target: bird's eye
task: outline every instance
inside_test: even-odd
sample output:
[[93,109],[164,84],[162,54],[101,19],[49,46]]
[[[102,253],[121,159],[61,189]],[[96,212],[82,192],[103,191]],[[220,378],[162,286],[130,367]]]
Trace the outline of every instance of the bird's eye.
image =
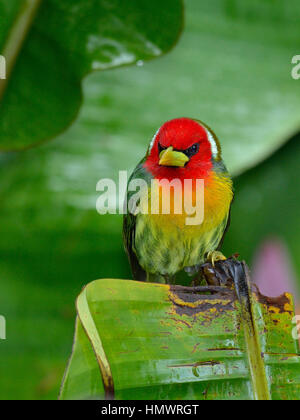
[[162,150],[165,150],[166,148],[167,147],[162,146],[159,141],[158,143],[158,153],[160,154]]
[[199,143],[196,143],[192,145],[192,146],[185,150],[185,153],[189,158],[197,153],[198,153],[199,149]]

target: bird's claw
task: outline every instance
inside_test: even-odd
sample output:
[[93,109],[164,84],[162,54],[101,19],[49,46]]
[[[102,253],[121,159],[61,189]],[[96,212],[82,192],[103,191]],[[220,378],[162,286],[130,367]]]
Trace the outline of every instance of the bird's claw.
[[228,259],[219,251],[209,251],[207,255],[207,262],[209,262],[211,263],[214,268],[215,266],[215,262]]

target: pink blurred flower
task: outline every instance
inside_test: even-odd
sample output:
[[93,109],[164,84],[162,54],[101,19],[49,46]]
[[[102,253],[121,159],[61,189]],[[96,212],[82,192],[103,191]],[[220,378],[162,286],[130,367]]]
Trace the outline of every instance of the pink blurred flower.
[[287,248],[283,241],[277,238],[270,238],[265,240],[259,248],[254,258],[252,272],[252,280],[259,288],[262,294],[272,297],[278,296],[285,292],[291,293],[294,297],[296,303],[300,302],[297,278],[293,268],[290,256]]

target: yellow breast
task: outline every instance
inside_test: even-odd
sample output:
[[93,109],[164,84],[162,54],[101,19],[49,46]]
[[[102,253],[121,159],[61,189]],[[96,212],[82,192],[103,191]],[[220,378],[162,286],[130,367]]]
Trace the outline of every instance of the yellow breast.
[[[143,213],[148,213],[150,223],[160,230],[171,234],[172,230],[179,228],[184,236],[198,236],[213,229],[224,221],[228,214],[233,195],[231,179],[227,176],[212,173],[212,175],[204,181],[203,189],[200,192],[195,182],[191,184],[191,188],[182,186],[181,191],[182,197],[181,202],[178,198],[178,191],[175,186],[170,188],[170,184],[153,183],[146,193],[144,200],[140,200],[142,204],[141,209]],[[202,209],[202,216],[199,224],[187,223],[187,221],[192,215],[187,213],[185,203],[191,203],[194,209]]]
[[[184,194],[191,194],[190,198],[201,200],[204,210],[204,215],[202,223],[197,225],[190,225],[185,222],[189,216],[183,207],[181,214],[175,214],[179,204],[174,202],[176,197],[170,193],[170,209],[169,214],[163,214],[161,201],[166,191],[162,188],[149,189],[144,195],[142,210],[144,214],[137,215],[135,239],[136,252],[141,266],[148,272],[172,275],[186,267],[193,267],[203,263],[205,255],[209,252],[216,249],[222,237],[226,225],[233,194],[231,180],[227,177],[214,174],[204,182],[203,194],[199,196],[193,188],[184,190]],[[152,208],[159,209],[158,214],[151,213],[151,197],[153,202]]]

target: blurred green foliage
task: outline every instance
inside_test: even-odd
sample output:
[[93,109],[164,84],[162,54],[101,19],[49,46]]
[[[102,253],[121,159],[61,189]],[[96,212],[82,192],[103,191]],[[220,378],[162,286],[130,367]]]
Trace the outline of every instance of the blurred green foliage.
[[[18,57],[2,99],[0,91],[1,112],[0,117],[0,150],[19,150],[52,138],[62,132],[76,117],[82,100],[81,83],[84,76],[93,71],[110,69],[157,57],[169,50],[177,40],[182,28],[182,0],[166,0],[162,2],[158,0],[130,0],[130,5],[122,0],[78,0],[74,1],[62,0],[30,0],[2,0],[0,7],[0,49],[7,58],[7,67],[15,49]],[[26,10],[32,6],[37,9],[29,34],[23,44],[23,31],[18,30],[21,15],[23,20],[30,20]],[[8,30],[12,29],[14,43],[9,43]]]
[[300,205],[300,189],[297,184],[300,177],[300,134],[294,137],[270,158],[261,164],[235,179],[235,200],[232,207],[232,221],[231,226],[225,238],[223,249],[227,255],[237,252],[251,264],[255,251],[263,240],[274,237],[280,239],[287,244],[297,275],[300,281],[300,221],[299,217]]
[[[94,74],[84,81],[84,104],[79,119],[68,132],[48,144],[17,154],[0,155],[1,174],[0,181],[0,268],[1,278],[0,313],[7,317],[7,340],[0,343],[1,374],[0,379],[0,398],[57,398],[59,385],[71,347],[74,327],[74,300],[83,285],[97,278],[131,278],[121,239],[121,215],[99,216],[95,211],[97,181],[102,177],[117,178],[118,170],[131,169],[143,155],[156,128],[169,118],[184,116],[197,117],[211,125],[222,142],[225,161],[232,172],[238,174],[267,157],[299,129],[300,83],[291,78],[291,57],[297,53],[300,11],[298,1],[260,0],[240,2],[232,0],[215,0],[207,3],[187,0],[186,30],[177,47],[168,55],[147,64]],[[226,253],[239,252],[249,260],[259,242],[266,234],[279,233],[287,242],[300,275],[298,228],[299,200],[297,186],[299,167],[299,138],[295,138],[273,157],[236,179],[236,200],[233,208],[232,225],[225,243]]]

